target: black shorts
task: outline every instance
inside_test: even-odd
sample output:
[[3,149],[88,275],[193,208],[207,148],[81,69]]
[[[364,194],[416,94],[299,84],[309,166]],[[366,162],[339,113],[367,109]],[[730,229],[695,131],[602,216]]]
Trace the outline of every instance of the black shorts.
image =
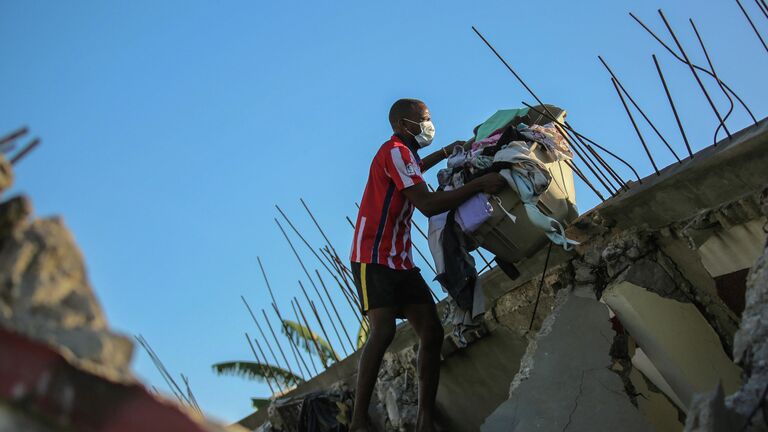
[[[411,304],[434,304],[429,287],[421,275],[418,268],[407,270],[395,270],[383,265],[351,262],[351,267],[363,314],[367,314],[367,310],[385,307],[398,307]],[[402,312],[398,311],[398,316],[402,318]]]

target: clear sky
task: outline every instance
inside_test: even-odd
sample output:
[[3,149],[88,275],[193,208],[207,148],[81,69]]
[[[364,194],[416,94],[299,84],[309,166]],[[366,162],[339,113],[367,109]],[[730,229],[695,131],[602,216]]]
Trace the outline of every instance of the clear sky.
[[[716,119],[685,66],[676,62],[626,14],[631,10],[669,41],[655,8],[663,7],[690,55],[700,64],[706,63],[686,19],[694,17],[720,74],[762,119],[768,106],[765,82],[768,57],[733,1],[580,1],[520,2],[498,1],[281,2],[247,1],[1,1],[0,8],[0,134],[26,124],[44,144],[18,166],[16,191],[31,195],[38,216],[62,214],[86,256],[91,280],[115,330],[145,336],[171,371],[188,375],[200,404],[211,416],[231,422],[251,412],[249,397],[269,394],[266,385],[212,374],[211,363],[252,358],[242,332],[256,333],[239,297],[244,294],[256,309],[270,305],[255,259],[261,255],[284,309],[304,278],[273,220],[275,203],[283,207],[316,246],[321,239],[297,200],[304,197],[344,258],[350,248],[352,231],[343,217],[354,218],[373,153],[391,134],[386,118],[391,102],[400,97],[419,97],[428,103],[437,131],[436,146],[470,137],[472,128],[497,110],[533,101],[469,28],[475,24],[545,101],[565,107],[573,126],[631,160],[645,176],[651,168],[597,56],[602,53],[626,86],[680,153],[685,152],[650,56],[657,53],[695,149],[711,144]],[[166,387],[144,352],[137,350],[134,365],[138,375],[162,390]],[[643,130],[662,166],[672,160],[645,125]],[[593,195],[578,181],[578,205],[583,212],[597,204]],[[743,1],[766,36],[768,24],[751,1]],[[750,123],[738,107],[728,125],[737,131]],[[719,107],[728,106],[710,79],[705,81]],[[341,307],[349,327],[355,327],[353,313]]]

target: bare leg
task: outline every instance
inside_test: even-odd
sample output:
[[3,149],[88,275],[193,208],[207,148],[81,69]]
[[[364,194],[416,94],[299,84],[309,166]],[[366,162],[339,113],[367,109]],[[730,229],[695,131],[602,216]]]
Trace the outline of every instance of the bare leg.
[[444,333],[434,304],[406,305],[403,310],[406,317],[411,324],[420,339],[418,358],[419,392],[419,405],[416,432],[434,432],[435,402],[438,388],[440,371],[440,355]]
[[378,308],[367,311],[370,324],[370,333],[361,355],[358,370],[354,409],[350,429],[353,432],[358,430],[367,431],[367,415],[373,390],[376,382],[380,365],[387,348],[394,338],[395,328],[396,308]]

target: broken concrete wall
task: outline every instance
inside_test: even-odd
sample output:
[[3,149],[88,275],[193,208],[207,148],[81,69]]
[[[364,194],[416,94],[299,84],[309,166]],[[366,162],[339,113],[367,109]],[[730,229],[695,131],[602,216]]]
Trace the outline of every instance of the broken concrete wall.
[[584,298],[563,290],[558,293],[555,308],[544,323],[535,341],[531,343],[521,365],[520,371],[513,380],[510,397],[486,419],[481,430],[485,432],[498,431],[551,431],[560,430],[583,431],[605,430],[652,431],[652,426],[630,402],[624,393],[624,385],[619,376],[610,370],[611,360],[609,353],[614,333],[611,326],[608,308],[592,298]]
[[31,205],[25,197],[17,197],[0,204],[0,305],[0,325],[53,345],[68,353],[73,360],[114,379],[126,380],[131,378],[128,368],[132,353],[132,344],[128,338],[110,331],[103,313],[87,278],[82,256],[67,228],[59,218],[31,219]]
[[[753,256],[763,216],[756,196],[768,182],[768,151],[768,121],[763,120],[683,162],[664,168],[659,175],[648,176],[576,220],[568,230],[568,237],[582,242],[575,257],[554,247],[532,333],[528,329],[544,263],[545,250],[517,265],[522,276],[513,282],[496,269],[484,275],[483,286],[489,305],[479,337],[463,350],[446,343],[438,401],[440,412],[445,415],[449,430],[476,430],[487,415],[486,430],[509,430],[508,420],[513,419],[521,430],[560,430],[564,427],[588,430],[624,430],[629,426],[644,430],[676,431],[682,429],[687,409],[697,406],[691,395],[720,380],[731,392],[740,385],[739,369],[732,363],[739,317],[720,296],[714,279],[723,269],[713,271],[714,251],[736,248],[726,271],[743,265]],[[391,352],[410,350],[417,340],[407,324],[400,327]],[[332,373],[353,383],[356,359]],[[582,401],[598,401],[611,408],[594,413],[582,406]],[[687,354],[693,353],[708,360],[697,365]],[[749,236],[751,250],[738,247]],[[560,301],[551,317],[556,292]],[[546,316],[545,330],[535,335]],[[329,379],[322,373],[316,382]],[[406,381],[387,378],[389,383]]]
[[[716,334],[696,308],[690,303],[662,297],[635,283],[624,280],[610,286],[603,294],[602,299],[611,309],[658,371],[666,384],[670,387],[674,395],[673,399],[682,403],[683,407],[687,409],[694,394],[722,382],[728,393],[734,392],[740,383],[740,371],[727,356]],[[656,382],[656,386],[662,386],[661,382]]]
[[[25,196],[19,196],[0,202],[0,431],[35,431],[44,432],[82,430],[143,431],[157,430],[170,431],[223,432],[225,428],[206,421],[202,416],[152,394],[135,380],[128,366],[134,349],[130,339],[109,329],[106,318],[88,279],[83,257],[68,229],[60,218],[33,219],[31,203]],[[0,154],[0,194],[12,185],[13,176],[10,166]],[[243,430],[236,426],[225,430]]]
[[[762,253],[750,270],[747,281],[746,306],[741,318],[740,327],[735,337],[733,355],[736,362],[744,371],[745,379],[743,385],[734,393],[726,398],[720,386],[710,392],[698,394],[695,399],[686,426],[686,431],[718,432],[734,430],[749,431],[768,431],[768,419],[766,415],[768,403],[768,318],[768,251],[768,242],[764,242]],[[768,189],[762,193],[761,211],[768,216]]]

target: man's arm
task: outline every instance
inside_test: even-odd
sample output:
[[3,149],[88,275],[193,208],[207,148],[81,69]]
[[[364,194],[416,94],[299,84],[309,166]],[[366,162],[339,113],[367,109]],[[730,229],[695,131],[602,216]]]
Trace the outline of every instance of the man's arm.
[[426,183],[422,182],[402,190],[402,192],[410,202],[426,216],[429,217],[454,209],[474,195],[480,192],[491,194],[497,193],[507,186],[507,182],[499,173],[491,173],[475,179],[463,186],[454,190],[431,192],[427,189]]
[[421,160],[421,171],[424,172],[448,157],[453,153],[455,146],[462,146],[466,149],[467,142],[463,141],[456,141],[451,144],[436,151],[428,155]]

